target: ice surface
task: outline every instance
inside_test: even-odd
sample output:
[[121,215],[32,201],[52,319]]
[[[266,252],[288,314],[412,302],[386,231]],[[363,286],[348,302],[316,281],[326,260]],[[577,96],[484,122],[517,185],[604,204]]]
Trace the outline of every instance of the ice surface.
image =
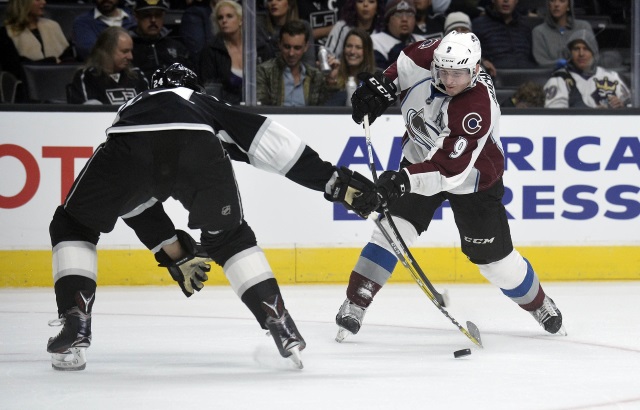
[[[209,287],[187,300],[177,287],[99,287],[93,315],[93,344],[87,351],[87,369],[80,372],[60,372],[52,370],[45,342],[61,329],[47,327],[47,321],[56,317],[53,289],[0,289],[0,409],[258,409],[518,409],[553,410],[586,409],[640,409],[640,328],[637,317],[640,282],[600,282],[596,283],[544,283],[545,289],[563,312],[568,337],[547,335],[532,318],[490,285],[437,285],[438,289],[447,288],[451,299],[450,314],[461,323],[471,320],[479,327],[485,349],[478,349],[441,314],[415,285],[388,285],[382,289],[369,310],[360,333],[339,344],[334,341],[337,329],[333,319],[344,298],[345,286],[282,286],[286,305],[309,346],[302,352],[305,369],[299,371],[279,355],[272,339],[266,335],[229,287]],[[469,357],[454,359],[453,351],[465,348],[473,350]]]

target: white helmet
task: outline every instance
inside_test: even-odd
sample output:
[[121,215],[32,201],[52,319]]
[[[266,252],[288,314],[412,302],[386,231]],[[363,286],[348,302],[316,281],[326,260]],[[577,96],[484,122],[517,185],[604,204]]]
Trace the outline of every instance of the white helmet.
[[439,79],[438,70],[443,68],[450,69],[468,69],[471,79],[469,87],[473,87],[476,82],[478,73],[477,66],[480,62],[481,56],[481,47],[480,42],[476,36],[472,33],[460,33],[454,30],[444,37],[434,52],[431,70],[435,87],[439,90],[446,93],[446,89]]

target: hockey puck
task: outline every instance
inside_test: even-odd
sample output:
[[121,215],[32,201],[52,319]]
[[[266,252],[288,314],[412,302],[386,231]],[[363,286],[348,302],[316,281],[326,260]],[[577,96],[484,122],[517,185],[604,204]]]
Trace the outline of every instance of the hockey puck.
[[454,352],[454,358],[458,358],[465,357],[471,354],[471,350],[467,348],[468,349],[463,349],[455,351]]

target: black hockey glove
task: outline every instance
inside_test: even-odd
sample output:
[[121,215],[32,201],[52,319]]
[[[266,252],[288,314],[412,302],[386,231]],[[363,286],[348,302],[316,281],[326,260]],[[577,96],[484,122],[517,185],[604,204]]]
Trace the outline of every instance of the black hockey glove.
[[343,166],[336,170],[327,184],[324,195],[326,199],[332,202],[341,202],[346,208],[355,212],[361,217],[366,219],[370,213],[378,208],[380,201],[376,193],[376,187],[371,181],[361,174],[353,171]]
[[187,255],[179,260],[173,261],[162,249],[154,255],[160,267],[166,267],[174,280],[177,281],[182,291],[186,297],[192,296],[195,291],[200,291],[204,286],[203,282],[208,280],[207,272],[210,272],[211,266],[207,263],[210,259],[203,257],[201,250],[193,238],[187,233],[180,230],[176,230],[178,241]]
[[397,89],[395,85],[380,70],[373,75],[369,73],[365,72],[358,74],[358,78],[364,83],[354,92],[351,99],[352,105],[352,117],[355,122],[359,124],[363,122],[364,116],[368,115],[370,124],[374,122],[376,118],[383,114],[389,106],[393,104],[397,99],[396,93]]
[[410,192],[410,183],[409,178],[406,172],[402,170],[398,171],[386,171],[381,174],[376,184],[378,196],[379,196],[383,207],[387,207],[405,194]]

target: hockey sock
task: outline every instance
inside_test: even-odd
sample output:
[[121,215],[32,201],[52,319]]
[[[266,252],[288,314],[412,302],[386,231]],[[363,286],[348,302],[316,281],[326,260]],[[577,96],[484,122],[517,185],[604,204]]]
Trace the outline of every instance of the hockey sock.
[[75,295],[77,291],[84,291],[88,294],[95,294],[96,290],[96,282],[89,278],[83,276],[73,275],[65,276],[59,279],[54,285],[58,310],[58,314],[63,314],[72,307],[77,306]]

